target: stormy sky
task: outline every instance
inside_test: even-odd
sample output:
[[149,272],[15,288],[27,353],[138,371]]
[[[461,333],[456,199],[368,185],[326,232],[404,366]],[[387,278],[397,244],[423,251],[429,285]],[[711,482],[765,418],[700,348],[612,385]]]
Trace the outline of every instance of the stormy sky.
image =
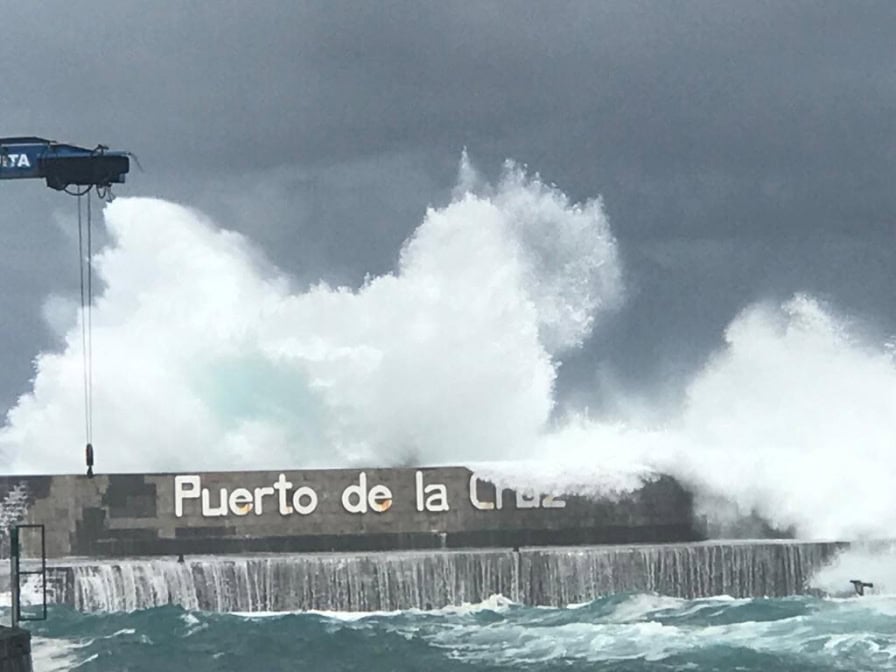
[[[136,152],[142,165],[117,194],[158,196],[200,208],[222,225],[250,236],[279,267],[305,283],[319,278],[351,285],[394,266],[402,240],[418,225],[427,205],[447,202],[463,147],[486,177],[495,177],[507,157],[522,162],[577,200],[601,195],[620,244],[629,290],[627,304],[561,369],[560,394],[599,405],[605,380],[634,391],[674,389],[720,344],[724,327],[747,303],[809,291],[884,334],[896,330],[896,4],[889,2],[340,2],[328,1],[83,2],[0,0],[0,135],[39,135],[90,146],[100,143]],[[29,389],[33,356],[57,345],[45,319],[49,295],[77,296],[75,202],[35,182],[0,183],[0,411]]]

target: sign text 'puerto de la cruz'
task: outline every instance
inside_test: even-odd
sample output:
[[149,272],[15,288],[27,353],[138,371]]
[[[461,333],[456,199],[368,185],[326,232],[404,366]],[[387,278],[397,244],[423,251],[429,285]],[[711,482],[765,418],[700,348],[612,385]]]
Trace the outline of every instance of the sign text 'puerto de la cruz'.
[[[174,478],[174,495],[175,515],[179,518],[185,516],[185,507],[199,507],[202,517],[245,516],[251,513],[257,516],[270,512],[284,516],[295,515],[308,516],[317,510],[320,500],[317,490],[305,483],[297,487],[282,472],[271,485],[249,489],[241,487],[230,489],[223,487],[212,489],[203,487],[200,475],[179,475]],[[505,502],[502,488],[487,487],[484,482],[473,473],[469,479],[466,495],[473,508],[482,511],[492,511],[510,507],[518,509],[557,509],[566,507],[566,502],[550,495],[530,494],[515,491],[511,503]],[[369,482],[366,472],[362,471],[342,489],[339,501],[344,511],[351,514],[384,513],[391,509],[394,503],[392,489],[385,484]],[[415,505],[418,512],[445,512],[450,511],[448,485],[440,482],[426,482],[425,473],[419,470],[414,473]],[[490,489],[490,496],[482,495],[482,489]]]

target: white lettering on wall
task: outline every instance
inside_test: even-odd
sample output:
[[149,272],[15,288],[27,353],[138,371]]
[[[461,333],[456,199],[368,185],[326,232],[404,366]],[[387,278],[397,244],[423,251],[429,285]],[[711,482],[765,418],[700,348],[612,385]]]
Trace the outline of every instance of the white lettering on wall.
[[308,515],[317,509],[318,502],[318,497],[316,492],[311,488],[307,486],[302,486],[293,493],[292,502],[294,510],[301,515]]
[[292,483],[286,480],[285,475],[281,473],[277,481],[274,483],[273,488],[279,492],[279,513],[284,516],[291,514],[294,510],[287,504],[287,492],[293,487]]
[[387,511],[392,505],[392,492],[386,485],[378,484],[371,488],[368,497],[368,501],[371,509],[380,513]]
[[[480,486],[486,483],[475,474],[471,474],[469,482],[469,499],[474,508],[478,510],[501,510],[503,506],[503,489],[491,486],[494,493],[494,499],[490,500],[486,498],[480,499]],[[515,505],[517,509],[560,508],[565,508],[567,502],[554,496],[548,495],[544,496],[529,492],[517,491],[515,498]]]
[[347,486],[342,493],[341,501],[344,509],[349,513],[358,514],[367,513],[369,509],[380,514],[391,508],[393,499],[392,491],[386,486],[381,484],[375,485],[368,490],[366,472],[361,472],[358,477],[358,483]]
[[230,494],[228,502],[230,511],[235,515],[240,516],[245,516],[252,510],[254,500],[253,493],[244,488],[236,488]]
[[[190,501],[195,500],[194,506],[202,517],[248,516],[252,511],[257,516],[263,515],[266,509],[275,509],[282,516],[297,514],[306,517],[318,509],[320,498],[316,490],[308,485],[295,485],[281,472],[271,485],[252,488],[204,487],[200,475],[180,475],[174,477],[174,513],[177,518],[183,517]],[[367,472],[358,472],[356,480],[345,487],[339,499],[343,510],[351,514],[384,513],[393,508],[394,500],[392,489],[383,483],[369,483]],[[444,513],[451,509],[447,484],[439,482],[426,482],[426,470],[416,470],[414,475],[415,483],[415,507],[418,512]],[[468,491],[469,501],[473,508],[480,511],[499,511],[505,507],[505,491],[471,473]],[[514,498],[509,506],[516,510],[555,509],[566,508],[566,502],[556,497],[523,491],[510,491]]]
[[256,515],[262,515],[263,511],[263,500],[264,496],[273,496],[275,491],[273,487],[262,487],[254,489],[254,510]]
[[417,511],[445,512],[449,510],[447,487],[444,483],[432,483],[424,485],[423,472],[417,470],[415,474],[416,494],[416,505]]
[[218,517],[227,515],[227,492],[226,488],[220,488],[220,496],[218,506],[214,508],[211,505],[209,489],[202,488],[202,513],[203,517]]
[[307,515],[317,509],[319,499],[316,490],[304,484],[293,492],[293,484],[281,473],[278,478],[271,486],[257,487],[253,489],[239,487],[230,491],[225,487],[221,487],[214,495],[210,489],[202,487],[200,475],[188,475],[176,476],[174,480],[174,500],[175,516],[179,518],[184,516],[185,501],[190,500],[199,500],[200,514],[204,517],[245,516],[254,511],[257,517],[265,512],[265,498],[276,498],[278,514],[285,516],[295,513]]
[[539,496],[535,494],[520,492],[516,492],[516,507],[520,509],[539,508]]
[[174,481],[175,489],[175,516],[179,518],[183,516],[183,503],[184,499],[194,499],[199,497],[201,485],[200,477],[195,475],[187,476],[176,476]]
[[359,484],[347,486],[343,491],[341,500],[343,508],[350,513],[365,513],[367,510],[366,487],[366,473],[362,472],[359,476]]
[[566,504],[566,501],[550,495],[546,495],[542,500],[541,504],[542,508],[565,508]]
[[490,510],[501,509],[503,504],[502,493],[500,489],[495,490],[495,501],[485,500],[480,500],[478,494],[479,483],[483,483],[475,474],[471,474],[469,482],[469,497],[472,505],[479,510]]

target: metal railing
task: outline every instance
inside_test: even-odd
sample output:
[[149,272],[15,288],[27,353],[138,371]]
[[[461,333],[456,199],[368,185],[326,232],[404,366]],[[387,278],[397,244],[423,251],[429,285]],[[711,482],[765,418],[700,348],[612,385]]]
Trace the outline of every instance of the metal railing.
[[[45,533],[44,525],[38,524],[22,524],[13,526],[10,530],[10,568],[11,616],[12,626],[17,627],[20,622],[47,620],[47,591],[46,568]],[[42,605],[37,614],[22,611],[21,591],[22,587],[21,580],[23,576],[41,576]],[[40,538],[40,569],[23,569],[22,558],[22,546],[20,532],[24,530],[39,530]]]

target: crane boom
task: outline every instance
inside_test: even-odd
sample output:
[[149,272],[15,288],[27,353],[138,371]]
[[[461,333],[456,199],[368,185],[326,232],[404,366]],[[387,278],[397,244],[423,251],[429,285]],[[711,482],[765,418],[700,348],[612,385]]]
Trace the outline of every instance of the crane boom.
[[121,151],[110,151],[102,145],[92,150],[73,145],[61,143],[37,137],[0,138],[0,179],[45,179],[48,187],[58,190],[65,190],[69,187],[109,187],[112,183],[123,184],[130,167],[129,154]]

